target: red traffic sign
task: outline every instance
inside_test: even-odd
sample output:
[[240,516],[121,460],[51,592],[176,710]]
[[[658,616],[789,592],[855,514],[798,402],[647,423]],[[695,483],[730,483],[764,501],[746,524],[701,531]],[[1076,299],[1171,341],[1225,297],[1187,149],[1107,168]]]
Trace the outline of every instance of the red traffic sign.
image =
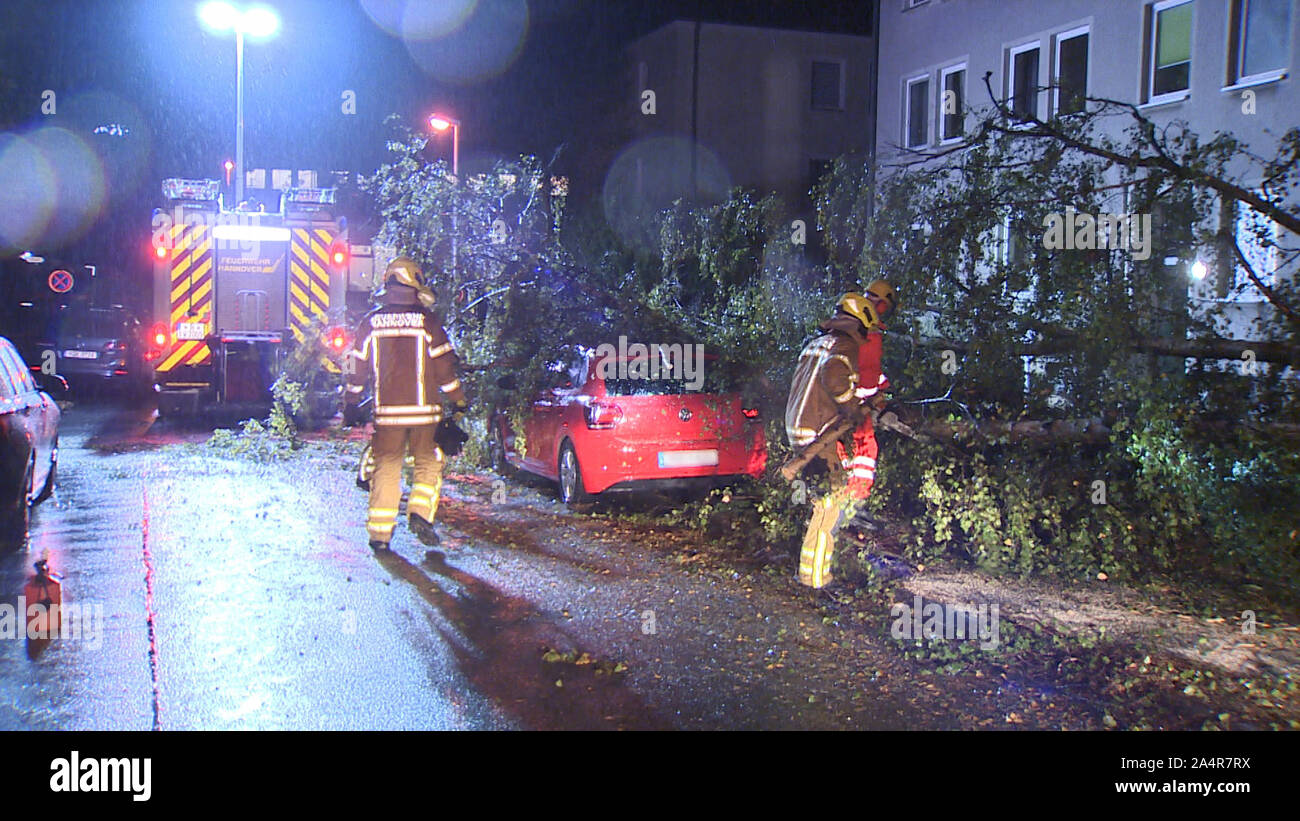
[[61,269],[51,272],[48,278],[48,284],[50,289],[56,293],[65,293],[71,290],[74,285],[74,279],[71,273]]

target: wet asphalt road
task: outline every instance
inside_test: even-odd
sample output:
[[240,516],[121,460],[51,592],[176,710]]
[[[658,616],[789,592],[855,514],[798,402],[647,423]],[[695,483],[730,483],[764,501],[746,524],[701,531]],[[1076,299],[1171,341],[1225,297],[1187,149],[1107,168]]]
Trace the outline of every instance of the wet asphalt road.
[[91,606],[90,636],[38,645],[22,640],[0,640],[0,729],[375,729],[958,728],[1016,711],[1026,726],[1087,725],[1088,719],[1047,704],[1039,692],[921,675],[883,647],[884,618],[848,630],[826,622],[807,591],[794,584],[788,567],[750,572],[712,563],[708,543],[689,531],[567,512],[546,488],[452,467],[438,516],[444,546],[432,555],[400,524],[392,554],[375,557],[364,539],[365,496],[352,484],[358,441],[330,444],[280,463],[222,456],[202,446],[211,431],[170,429],[145,408],[90,406],[65,411],[57,494],[37,509],[27,552],[0,554],[0,595],[14,603],[35,558],[48,551],[52,567],[64,576],[65,602]]

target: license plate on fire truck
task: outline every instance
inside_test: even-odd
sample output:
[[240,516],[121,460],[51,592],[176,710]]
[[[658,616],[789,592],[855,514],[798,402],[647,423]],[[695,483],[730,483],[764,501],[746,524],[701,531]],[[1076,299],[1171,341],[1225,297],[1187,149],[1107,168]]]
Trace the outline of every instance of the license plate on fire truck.
[[718,452],[715,448],[706,450],[693,450],[658,452],[658,463],[660,468],[674,468],[714,466],[718,465]]
[[204,323],[178,323],[176,335],[177,339],[185,341],[201,340],[205,338],[206,334],[206,327]]

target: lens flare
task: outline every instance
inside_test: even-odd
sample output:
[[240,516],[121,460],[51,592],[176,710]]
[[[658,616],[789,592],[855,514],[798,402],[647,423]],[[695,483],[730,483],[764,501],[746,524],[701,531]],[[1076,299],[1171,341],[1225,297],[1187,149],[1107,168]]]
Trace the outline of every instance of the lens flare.
[[417,41],[434,39],[454,31],[468,19],[478,4],[478,0],[360,0],[361,7],[374,24],[393,37]]
[[63,128],[49,127],[34,131],[28,138],[31,143],[42,155],[54,174],[54,184],[51,219],[42,236],[41,243],[56,246],[81,237],[103,212],[107,190],[103,168],[98,156],[79,136]]
[[471,84],[500,75],[510,67],[521,52],[527,37],[530,19],[527,0],[479,0],[472,15],[460,26],[442,37],[431,39],[403,38],[411,57],[426,73],[442,82],[455,85]]
[[14,251],[36,245],[43,235],[53,214],[57,186],[53,170],[39,149],[24,138],[13,134],[0,134],[0,251]]
[[[732,185],[730,174],[715,153],[703,145],[695,144],[687,137],[666,136],[646,138],[630,145],[612,163],[603,186],[603,206],[609,225],[628,243],[646,246],[652,245],[657,232],[653,225],[654,214],[679,198],[713,203],[725,198]],[[694,181],[691,172],[693,162],[695,166]]]

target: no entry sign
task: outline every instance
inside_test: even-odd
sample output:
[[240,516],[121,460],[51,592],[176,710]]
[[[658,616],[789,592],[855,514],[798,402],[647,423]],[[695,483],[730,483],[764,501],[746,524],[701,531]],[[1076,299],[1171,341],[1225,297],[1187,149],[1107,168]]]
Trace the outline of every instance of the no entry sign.
[[74,283],[74,279],[70,272],[61,269],[51,272],[48,278],[48,284],[50,289],[56,293],[65,293],[72,289]]

